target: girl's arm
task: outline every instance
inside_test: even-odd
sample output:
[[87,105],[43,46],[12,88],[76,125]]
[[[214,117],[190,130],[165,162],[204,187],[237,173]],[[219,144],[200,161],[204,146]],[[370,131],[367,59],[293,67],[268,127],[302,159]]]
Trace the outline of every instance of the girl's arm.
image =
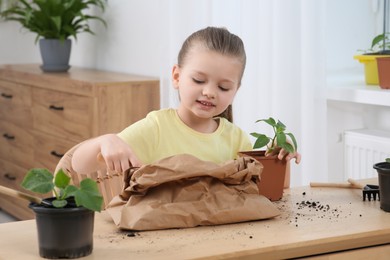
[[128,144],[126,143],[115,134],[106,134],[86,141],[79,146],[75,151],[72,158],[72,168],[77,172],[86,174],[97,171],[99,167],[98,155],[101,154],[105,162],[107,169],[116,172],[122,172],[133,166],[141,166],[140,162]]

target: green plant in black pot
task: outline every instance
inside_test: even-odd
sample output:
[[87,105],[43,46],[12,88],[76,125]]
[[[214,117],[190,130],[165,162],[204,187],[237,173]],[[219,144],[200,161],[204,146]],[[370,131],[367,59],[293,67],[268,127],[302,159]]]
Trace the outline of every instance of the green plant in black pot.
[[373,168],[377,170],[378,175],[378,179],[380,196],[380,208],[386,212],[390,212],[390,158],[386,158],[384,162],[380,162],[373,165]]
[[71,37],[77,38],[77,34],[84,32],[94,34],[89,24],[90,20],[98,20],[106,26],[105,20],[99,16],[89,14],[92,7],[98,7],[102,12],[105,10],[106,0],[16,0],[9,8],[1,12],[0,15],[6,20],[19,22],[24,28],[31,32],[36,33],[36,43],[39,39],[40,48],[43,61],[42,69],[45,71],[67,71],[69,68],[69,61],[71,46]]
[[46,258],[76,258],[88,255],[92,252],[93,244],[94,213],[101,210],[103,201],[96,182],[88,178],[81,181],[79,187],[70,184],[70,177],[65,174],[62,170],[59,170],[55,176],[49,171],[45,169],[32,169],[26,175],[22,183],[22,187],[33,192],[43,194],[50,192],[54,192],[54,197],[45,199],[42,204],[31,203],[30,208],[35,212],[38,233],[39,249],[40,256]]
[[25,189],[36,193],[43,194],[54,192],[55,197],[51,202],[54,208],[62,208],[69,205],[69,200],[73,201],[78,206],[82,206],[93,211],[98,211],[100,212],[103,200],[98,188],[96,182],[89,178],[85,179],[80,182],[80,188],[70,184],[71,178],[65,174],[63,170],[59,170],[55,176],[49,171],[45,169],[34,168],[29,171],[24,178],[21,185]]
[[[272,127],[273,131],[273,136],[270,137],[264,134],[259,133],[255,132],[251,133],[252,136],[256,138],[253,148],[256,149],[266,147],[266,154],[272,154],[276,152],[281,148],[285,149],[288,153],[294,153],[297,149],[297,142],[295,136],[291,133],[286,133],[286,127],[281,121],[277,121],[271,117],[270,118],[257,120],[256,123],[260,122],[264,122]],[[291,142],[288,141],[291,140]]]

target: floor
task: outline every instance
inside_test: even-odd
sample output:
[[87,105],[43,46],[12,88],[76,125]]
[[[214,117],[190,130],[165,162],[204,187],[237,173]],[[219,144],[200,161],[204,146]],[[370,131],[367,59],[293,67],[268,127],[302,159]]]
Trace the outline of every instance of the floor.
[[10,215],[0,209],[0,224],[3,223],[11,222],[16,221],[18,220],[16,219]]

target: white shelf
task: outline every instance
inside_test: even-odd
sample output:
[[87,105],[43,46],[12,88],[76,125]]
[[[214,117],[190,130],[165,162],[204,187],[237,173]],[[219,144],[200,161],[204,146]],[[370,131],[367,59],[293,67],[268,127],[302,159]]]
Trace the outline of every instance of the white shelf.
[[360,70],[350,70],[348,71],[340,71],[331,75],[327,79],[327,99],[330,100],[342,101],[373,105],[390,106],[390,89],[382,89],[377,85],[366,85],[364,77],[364,72]]

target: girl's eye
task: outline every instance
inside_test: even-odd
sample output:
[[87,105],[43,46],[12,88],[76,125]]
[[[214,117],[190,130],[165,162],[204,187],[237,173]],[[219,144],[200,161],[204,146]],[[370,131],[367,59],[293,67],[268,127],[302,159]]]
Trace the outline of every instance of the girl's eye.
[[204,81],[193,78],[193,81],[198,84],[200,84],[204,83]]
[[227,88],[225,88],[221,86],[219,86],[219,89],[223,91],[229,91],[229,89]]

